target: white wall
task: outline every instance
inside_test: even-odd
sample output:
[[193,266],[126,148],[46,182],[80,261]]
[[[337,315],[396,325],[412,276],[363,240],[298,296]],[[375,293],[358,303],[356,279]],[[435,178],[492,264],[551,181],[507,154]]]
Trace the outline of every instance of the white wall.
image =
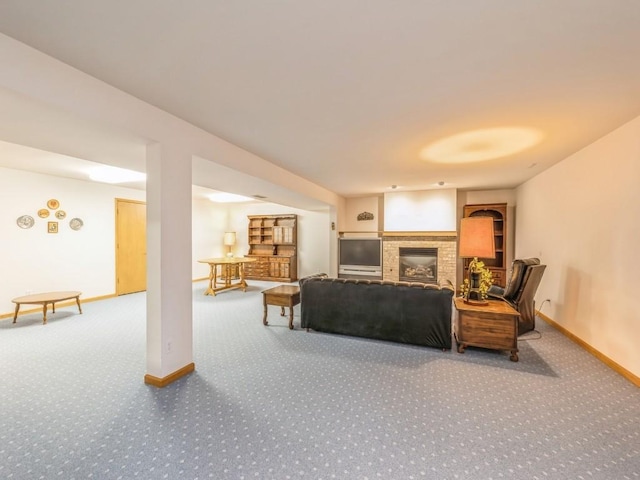
[[[364,197],[350,198],[346,200],[345,216],[342,220],[339,231],[374,232],[384,229],[383,197],[379,196],[371,196],[369,197]],[[374,220],[368,220],[358,221],[357,216],[365,211],[374,215]]]
[[457,197],[455,189],[440,189],[438,190],[384,193],[384,231],[457,231],[456,213]]
[[227,247],[223,245],[223,236],[226,231],[233,231],[228,227],[229,217],[229,210],[226,204],[214,203],[207,199],[194,199],[192,206],[192,234],[193,278],[196,279],[208,278],[210,269],[209,265],[204,263],[199,263],[198,260],[225,256],[227,252]]
[[[0,275],[0,314],[13,311],[15,306],[10,300],[24,294],[60,290],[82,290],[84,298],[113,294],[115,290],[115,197],[144,201],[146,192],[137,190],[38,174],[16,170],[0,168],[0,222],[1,228],[0,247],[4,275]],[[36,212],[45,207],[49,199],[57,199],[67,215],[63,220],[59,220],[59,234],[47,234],[47,222],[56,218],[40,218]],[[15,220],[22,215],[31,215],[35,220],[35,226],[29,229],[20,229]],[[76,232],[69,227],[69,220],[75,217],[81,218],[85,225]]]
[[515,189],[502,189],[498,190],[491,190],[471,191],[459,192],[459,200],[463,200],[463,202],[460,206],[460,210],[462,213],[462,209],[465,204],[479,204],[502,203],[507,203],[508,206],[514,206],[516,203],[517,197]]
[[[539,256],[547,266],[536,300],[543,313],[606,356],[636,375],[640,377],[640,310],[637,303],[640,226],[640,121],[638,117],[517,188],[518,221],[516,227],[516,257]],[[551,299],[550,304],[540,304],[545,299]]]

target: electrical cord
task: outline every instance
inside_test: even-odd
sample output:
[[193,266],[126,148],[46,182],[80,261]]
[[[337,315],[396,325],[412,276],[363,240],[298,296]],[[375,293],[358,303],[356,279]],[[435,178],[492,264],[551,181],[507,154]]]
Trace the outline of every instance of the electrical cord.
[[[526,333],[521,336],[518,337],[518,342],[522,341],[537,340],[542,338],[542,333],[539,331],[535,329],[531,331]],[[534,334],[538,334],[535,337]]]
[[549,302],[549,305],[551,300],[549,299],[545,299],[540,305],[540,307],[538,309],[539,312],[541,312],[542,308],[546,302]]

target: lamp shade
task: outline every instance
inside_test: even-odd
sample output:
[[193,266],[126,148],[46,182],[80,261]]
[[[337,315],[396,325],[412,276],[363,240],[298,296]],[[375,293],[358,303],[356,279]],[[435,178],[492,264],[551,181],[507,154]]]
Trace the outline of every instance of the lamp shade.
[[495,258],[494,226],[492,217],[467,217],[461,219],[459,238],[459,256],[462,258],[470,258],[474,257],[485,258]]
[[224,236],[223,243],[226,246],[231,246],[235,245],[236,241],[236,232],[225,232]]

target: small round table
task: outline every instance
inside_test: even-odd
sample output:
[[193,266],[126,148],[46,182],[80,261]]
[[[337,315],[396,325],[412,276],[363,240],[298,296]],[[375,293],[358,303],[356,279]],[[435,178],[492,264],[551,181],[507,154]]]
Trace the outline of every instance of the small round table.
[[58,291],[56,292],[50,292],[28,295],[14,298],[11,302],[16,303],[16,305],[13,322],[16,323],[19,310],[22,304],[38,304],[43,306],[43,324],[46,324],[47,320],[47,305],[52,304],[52,312],[55,313],[55,303],[66,300],[75,299],[80,313],[81,315],[82,313],[79,297],[82,293],[78,291]]

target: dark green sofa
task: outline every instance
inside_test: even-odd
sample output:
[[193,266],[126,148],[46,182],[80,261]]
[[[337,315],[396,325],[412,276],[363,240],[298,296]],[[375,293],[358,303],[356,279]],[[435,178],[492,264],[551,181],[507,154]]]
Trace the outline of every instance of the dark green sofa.
[[447,349],[451,348],[451,328],[453,288],[450,283],[446,286],[418,283],[371,280],[331,278],[324,274],[319,274],[300,279],[301,301],[301,327],[322,332],[348,335],[395,342]]

